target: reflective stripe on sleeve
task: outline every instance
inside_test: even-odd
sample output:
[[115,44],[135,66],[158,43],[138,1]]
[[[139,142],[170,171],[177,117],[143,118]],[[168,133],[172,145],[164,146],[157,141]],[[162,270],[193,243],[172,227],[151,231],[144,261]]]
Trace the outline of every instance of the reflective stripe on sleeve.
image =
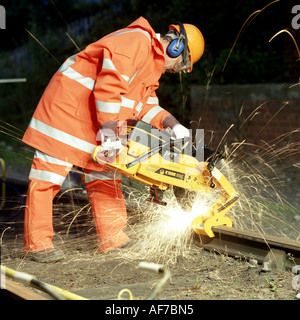
[[134,108],[135,102],[134,100],[129,99],[122,96],[122,106],[132,109]]
[[127,108],[133,109],[135,104],[135,101],[124,97],[122,95],[122,103],[106,102],[96,100],[97,110],[101,112],[115,113],[119,113],[121,108],[121,106],[123,106]]
[[147,104],[154,104],[158,105],[159,103],[159,101],[157,97],[149,97],[147,101]]
[[105,58],[103,60],[102,67],[103,69],[114,70],[112,71],[117,71],[117,70],[114,65],[113,62],[109,59]]
[[137,116],[138,116],[142,109],[143,103],[141,102],[139,102],[136,107],[137,108],[135,108],[137,112]]
[[121,75],[126,82],[130,83],[131,79],[127,76],[125,75]]
[[153,118],[160,112],[164,110],[162,107],[158,106],[154,107],[150,110],[143,116],[142,120],[148,123],[150,123]]
[[97,100],[96,101],[97,110],[101,112],[115,113],[119,113],[121,108],[121,103],[105,102]]

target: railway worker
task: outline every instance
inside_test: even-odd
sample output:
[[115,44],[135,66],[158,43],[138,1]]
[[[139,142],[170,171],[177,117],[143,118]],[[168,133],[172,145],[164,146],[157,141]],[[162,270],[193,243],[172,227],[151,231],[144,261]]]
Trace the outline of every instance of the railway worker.
[[[176,73],[180,71],[191,72],[193,65],[203,54],[204,42],[201,32],[194,25],[178,23],[170,26],[166,35],[161,36],[155,32],[146,19],[141,17],[127,27],[112,33],[89,45],[82,51],[68,58],[53,76],[39,102],[23,138],[24,142],[36,149],[29,176],[30,182],[27,195],[24,223],[24,250],[28,258],[41,262],[57,261],[63,259],[63,252],[52,245],[53,229],[52,214],[54,197],[60,189],[67,175],[74,165],[85,170],[85,184],[93,215],[100,252],[107,252],[120,247],[128,241],[128,237],[123,230],[126,225],[127,213],[122,193],[119,187],[122,177],[104,167],[91,161],[91,154],[97,144],[101,143],[103,149],[118,152],[122,144],[117,136],[118,122],[134,118],[149,123],[158,129],[169,128],[173,131],[175,138],[182,138],[189,135],[189,130],[179,123],[174,116],[160,106],[155,91],[159,85],[159,79],[164,72]],[[97,142],[97,135],[101,141]]]

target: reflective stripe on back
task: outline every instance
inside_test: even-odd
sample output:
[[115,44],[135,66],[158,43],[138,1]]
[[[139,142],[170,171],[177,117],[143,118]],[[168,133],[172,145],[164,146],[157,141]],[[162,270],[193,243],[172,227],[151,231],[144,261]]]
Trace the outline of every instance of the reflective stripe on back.
[[72,70],[71,66],[75,61],[75,56],[77,55],[73,55],[66,60],[58,70],[58,71],[62,73],[69,78],[81,84],[90,90],[93,90],[94,88],[95,82],[92,78],[83,76],[79,73],[73,69]]

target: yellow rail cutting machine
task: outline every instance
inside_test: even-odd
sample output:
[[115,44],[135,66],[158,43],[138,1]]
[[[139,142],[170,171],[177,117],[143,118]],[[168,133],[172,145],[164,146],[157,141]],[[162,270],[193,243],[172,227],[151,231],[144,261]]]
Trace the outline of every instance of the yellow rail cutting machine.
[[[177,140],[172,139],[165,131],[161,131],[142,121],[138,121],[130,120],[120,127],[119,131],[119,136],[122,142],[122,151],[116,156],[112,158],[105,155],[101,149],[101,145],[97,146],[92,155],[93,161],[115,169],[123,175],[140,182],[150,187],[150,195],[149,200],[159,204],[166,205],[162,200],[163,191],[173,186],[173,190],[179,204],[185,209],[191,206],[190,199],[190,195],[196,192],[200,192],[209,193],[218,188],[221,193],[220,197],[212,206],[206,214],[196,217],[192,222],[192,227],[195,232],[199,234],[205,234],[211,237],[215,237],[211,227],[222,225],[232,226],[232,222],[229,217],[225,217],[226,214],[238,199],[238,194],[225,177],[215,166],[217,162],[220,158],[220,154],[211,152],[202,145],[202,150],[192,148],[190,153],[186,152],[187,148],[182,149],[183,144],[187,144],[187,141]],[[199,162],[199,154],[203,155],[201,158]]]

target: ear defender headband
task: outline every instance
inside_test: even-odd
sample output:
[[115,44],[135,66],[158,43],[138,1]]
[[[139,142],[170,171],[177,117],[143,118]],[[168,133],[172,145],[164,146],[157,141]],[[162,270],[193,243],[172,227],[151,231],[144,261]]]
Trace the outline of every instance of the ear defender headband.
[[182,52],[183,54],[183,60],[184,66],[186,63],[186,59],[188,50],[187,45],[188,41],[186,31],[182,23],[180,22],[175,23],[178,24],[180,27],[180,33],[179,37],[171,41],[167,49],[167,53],[171,58],[175,58],[179,56]]

